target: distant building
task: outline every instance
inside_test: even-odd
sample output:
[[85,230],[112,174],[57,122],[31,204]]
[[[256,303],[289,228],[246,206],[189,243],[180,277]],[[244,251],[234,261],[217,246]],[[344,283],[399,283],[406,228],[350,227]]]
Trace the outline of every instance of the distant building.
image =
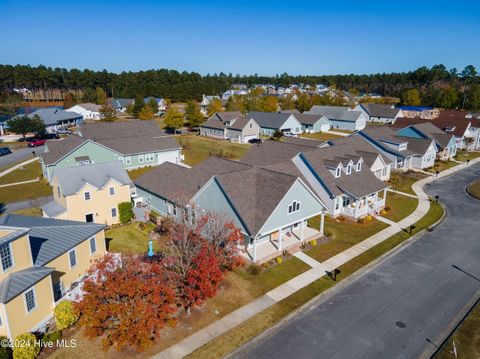
[[127,111],[127,108],[135,103],[134,99],[113,98],[112,98],[108,100],[109,104],[118,112],[119,112],[123,113]]
[[101,105],[99,105],[91,103],[80,103],[82,104],[77,104],[74,106],[65,111],[74,112],[82,115],[85,120],[100,120],[101,118],[101,112],[100,114]]
[[260,129],[259,125],[252,119],[244,116],[239,111],[233,111],[229,112],[220,112],[216,113],[200,126],[200,135],[243,143],[247,143],[248,141],[259,137]]
[[83,116],[79,113],[67,111],[55,108],[43,108],[35,111],[27,115],[30,119],[37,115],[42,120],[48,133],[56,133],[59,129],[77,126],[83,123]]
[[403,117],[410,118],[418,118],[431,120],[436,118],[440,115],[440,111],[439,109],[427,106],[398,106],[397,108],[401,110],[403,115]]
[[402,110],[398,108],[393,105],[382,104],[370,103],[359,103],[354,109],[354,110],[363,112],[365,116],[366,121],[373,122],[378,122],[386,124],[393,124],[398,117],[403,117]]
[[360,111],[355,111],[347,107],[335,106],[324,106],[314,105],[309,111],[305,112],[306,114],[323,115],[330,121],[331,128],[334,130],[337,129],[353,131],[358,131],[364,129],[366,125],[366,120],[364,114]]

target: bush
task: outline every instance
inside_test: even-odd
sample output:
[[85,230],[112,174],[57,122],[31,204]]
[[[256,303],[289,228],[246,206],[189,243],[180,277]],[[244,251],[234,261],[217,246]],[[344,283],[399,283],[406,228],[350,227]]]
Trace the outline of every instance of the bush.
[[48,342],[56,342],[56,341],[61,339],[62,337],[62,332],[59,330],[51,332],[44,334],[43,338],[42,336],[42,341],[47,343]]
[[120,221],[123,224],[129,223],[132,219],[134,215],[133,212],[132,202],[123,202],[118,205],[118,206]]
[[388,205],[384,207],[384,210],[387,212],[391,210],[390,205],[389,207]]
[[309,243],[310,245],[315,246],[317,245],[317,241],[315,240],[310,240]]
[[[9,346],[5,345],[1,345],[0,348],[0,359],[11,359],[12,357],[12,350]],[[7,339],[9,339],[5,336],[0,336],[0,342],[5,342],[5,344]]]
[[365,222],[365,218],[358,218],[357,221],[357,223],[362,224]]
[[281,264],[283,262],[283,258],[281,257],[277,257],[276,260],[277,263]]
[[37,344],[37,340],[34,334],[28,333],[18,335],[15,339],[15,343],[19,343],[19,347],[14,345],[13,350],[13,359],[35,359],[38,355],[40,351],[41,347]]
[[261,272],[261,268],[257,265],[253,263],[249,265],[246,270],[248,274],[252,275],[256,275],[260,273]]
[[79,319],[78,315],[75,311],[73,303],[70,301],[62,301],[55,307],[54,312],[55,321],[57,326],[57,329],[62,330],[70,326],[75,323]]

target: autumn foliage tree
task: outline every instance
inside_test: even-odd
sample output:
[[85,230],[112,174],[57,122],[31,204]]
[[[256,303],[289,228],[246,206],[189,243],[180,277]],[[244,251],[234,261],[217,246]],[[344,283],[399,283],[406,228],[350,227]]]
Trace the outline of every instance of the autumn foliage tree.
[[118,351],[128,347],[141,351],[153,344],[154,340],[159,338],[160,330],[167,325],[175,323],[173,316],[176,310],[175,292],[170,286],[161,263],[147,261],[143,256],[121,255],[121,263],[118,263],[118,257],[108,253],[104,258],[97,261],[89,271],[83,287],[84,294],[82,299],[76,304],[76,308],[81,314],[79,323],[84,329],[85,337],[92,338],[102,336],[102,343],[105,350],[112,346]]

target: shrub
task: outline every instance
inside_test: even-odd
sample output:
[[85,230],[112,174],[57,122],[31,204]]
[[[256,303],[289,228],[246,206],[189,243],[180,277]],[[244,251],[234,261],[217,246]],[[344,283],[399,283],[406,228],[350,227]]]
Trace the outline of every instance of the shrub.
[[365,222],[365,218],[358,218],[357,221],[357,223],[362,224]]
[[386,212],[390,211],[391,210],[390,206],[385,206],[384,209]]
[[15,339],[15,343],[19,344],[13,347],[13,359],[35,359],[38,355],[40,351],[41,347],[37,344],[37,340],[34,334],[28,333],[18,335]]
[[252,275],[256,275],[260,273],[261,272],[261,268],[257,265],[253,263],[249,265],[246,270],[248,274]]
[[[5,345],[0,345],[0,359],[11,359],[12,357],[12,350],[9,346]],[[0,342],[5,343],[9,339],[5,336],[0,336]]]
[[276,262],[280,264],[281,263],[283,262],[283,258],[281,257],[277,257],[276,260]]
[[61,339],[62,337],[62,332],[59,330],[51,332],[44,334],[44,335],[42,339],[43,342],[56,342],[56,341]]
[[63,301],[58,304],[54,310],[54,314],[55,320],[57,327],[57,329],[62,330],[69,327],[77,321],[79,317],[75,310],[72,301]]
[[317,245],[317,241],[315,240],[310,240],[309,243],[310,245],[315,246]]
[[120,221],[121,223],[125,224],[131,221],[134,215],[133,212],[132,203],[130,202],[123,202],[118,205]]

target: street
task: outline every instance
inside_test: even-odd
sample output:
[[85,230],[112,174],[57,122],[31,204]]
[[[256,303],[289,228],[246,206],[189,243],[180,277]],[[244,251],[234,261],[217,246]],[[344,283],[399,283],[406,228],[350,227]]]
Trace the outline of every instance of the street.
[[[43,152],[43,146],[38,146],[40,147],[30,148],[25,148],[16,150],[12,150],[12,153],[7,155],[3,156],[0,157],[0,168],[7,166],[13,163],[21,161],[33,157],[32,151],[35,151],[36,155],[37,155]],[[0,146],[1,148],[1,143]]]
[[480,270],[480,225],[478,221],[480,202],[472,198],[466,193],[465,188],[472,181],[480,178],[480,164],[437,181],[425,187],[425,191],[432,196],[438,195],[447,208],[447,215],[443,222],[431,232],[425,232],[415,241],[390,255],[354,280],[333,290],[327,295],[319,297],[308,307],[289,320],[285,320],[245,345],[231,355],[235,358],[335,358],[341,359],[356,358],[418,358],[432,353],[435,348],[427,339],[438,345],[448,333],[445,329],[471,301],[477,298],[480,287]]

